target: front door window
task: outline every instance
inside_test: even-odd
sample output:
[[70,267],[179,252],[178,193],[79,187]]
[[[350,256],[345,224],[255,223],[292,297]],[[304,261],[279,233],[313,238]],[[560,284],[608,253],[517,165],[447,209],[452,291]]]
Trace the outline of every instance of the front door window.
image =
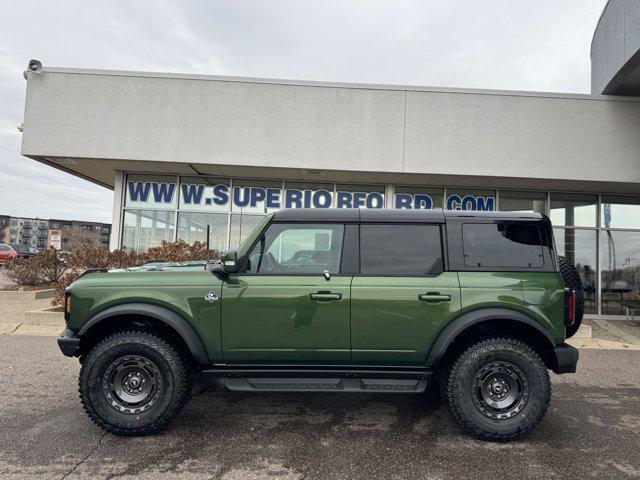
[[340,264],[344,226],[327,224],[272,224],[258,242],[249,257],[249,262],[247,266],[247,273],[289,275],[321,274],[326,270],[332,273],[338,273]]

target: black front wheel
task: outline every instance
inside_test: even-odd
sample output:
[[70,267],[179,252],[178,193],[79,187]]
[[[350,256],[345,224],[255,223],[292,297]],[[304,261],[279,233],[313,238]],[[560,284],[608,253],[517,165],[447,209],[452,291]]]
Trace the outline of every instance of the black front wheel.
[[81,401],[89,417],[102,428],[117,435],[143,435],[160,431],[179,413],[190,397],[192,382],[192,373],[187,358],[180,348],[168,340],[149,332],[133,331],[122,331],[109,336],[93,347],[84,358],[79,379],[79,390]]
[[551,396],[551,384],[547,368],[537,353],[521,341],[510,338],[491,338],[474,344],[461,354],[451,368],[446,381],[446,397],[449,408],[455,421],[467,433],[482,440],[505,441],[514,440],[522,437],[531,431],[543,417],[548,407]]

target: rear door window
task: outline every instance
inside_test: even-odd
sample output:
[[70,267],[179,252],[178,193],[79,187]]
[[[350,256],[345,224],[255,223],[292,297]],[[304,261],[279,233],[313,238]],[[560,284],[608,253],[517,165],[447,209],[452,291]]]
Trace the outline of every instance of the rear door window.
[[416,276],[439,275],[443,270],[443,260],[440,227],[436,225],[388,224],[364,224],[360,226],[361,238],[361,261],[360,274],[365,275],[388,276]]
[[516,268],[540,268],[544,266],[543,245],[539,225],[513,222],[497,222],[495,223],[464,223],[462,229],[464,256],[464,264],[469,267]]

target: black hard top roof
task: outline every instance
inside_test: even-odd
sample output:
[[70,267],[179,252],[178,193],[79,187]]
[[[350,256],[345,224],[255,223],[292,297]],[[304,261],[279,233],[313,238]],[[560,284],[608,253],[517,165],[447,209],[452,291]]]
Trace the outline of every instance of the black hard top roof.
[[447,217],[495,218],[508,219],[520,219],[539,220],[543,218],[542,214],[525,212],[480,212],[433,209],[286,209],[275,212],[273,221],[280,222],[377,222],[414,223],[418,222],[433,223],[444,223]]

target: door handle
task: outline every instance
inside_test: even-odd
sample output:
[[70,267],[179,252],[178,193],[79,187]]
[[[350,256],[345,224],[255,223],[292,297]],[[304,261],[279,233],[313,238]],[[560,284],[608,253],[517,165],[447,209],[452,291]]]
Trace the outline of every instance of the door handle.
[[342,299],[342,293],[324,292],[317,292],[315,293],[310,293],[309,295],[311,300],[320,301],[337,301]]
[[451,301],[451,295],[447,294],[440,294],[436,292],[432,292],[425,294],[418,294],[418,301],[431,302],[436,302]]

